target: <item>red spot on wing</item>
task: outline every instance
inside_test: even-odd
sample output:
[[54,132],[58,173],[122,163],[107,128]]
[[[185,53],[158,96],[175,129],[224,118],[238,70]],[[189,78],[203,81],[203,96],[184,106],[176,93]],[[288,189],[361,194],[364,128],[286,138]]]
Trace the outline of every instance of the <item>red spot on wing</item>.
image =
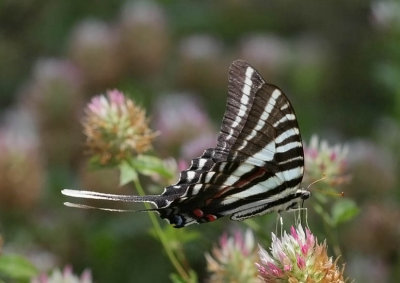
[[199,218],[203,217],[204,213],[201,209],[195,209],[192,211],[195,217]]
[[217,218],[216,216],[211,214],[208,214],[204,217],[210,222],[212,222],[218,219]]

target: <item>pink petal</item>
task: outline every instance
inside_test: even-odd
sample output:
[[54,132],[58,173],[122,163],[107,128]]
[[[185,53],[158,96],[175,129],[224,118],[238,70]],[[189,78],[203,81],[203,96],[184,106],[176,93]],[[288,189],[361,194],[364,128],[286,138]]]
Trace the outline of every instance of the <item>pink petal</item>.
[[313,234],[312,234],[308,228],[306,228],[306,242],[308,246],[309,247],[313,248],[315,243],[315,239]]
[[304,256],[306,256],[308,252],[308,245],[306,244],[301,246],[301,251]]
[[72,270],[72,266],[70,265],[66,265],[64,268],[63,272],[63,276],[66,277],[67,277],[71,276],[73,271]]
[[115,89],[107,92],[108,96],[108,97],[111,103],[115,104],[119,106],[123,105],[125,101],[125,97],[124,97],[123,93]]
[[297,256],[297,264],[300,269],[304,269],[305,267],[305,261],[301,256]]
[[262,274],[266,274],[267,272],[265,267],[264,266],[257,263],[256,262],[256,267],[257,267],[259,272]]
[[318,156],[318,152],[317,150],[313,148],[309,148],[307,151],[307,154],[313,159],[314,159]]
[[236,231],[234,235],[235,240],[235,244],[237,248],[243,252],[245,252],[245,250],[243,238],[242,234],[238,231]]
[[275,276],[279,277],[283,275],[283,271],[278,267],[276,265],[272,263],[268,263],[267,266],[269,269],[270,273],[271,273]]
[[48,283],[48,278],[47,274],[43,273],[39,276],[38,280],[40,280],[37,282],[42,283]]
[[284,267],[284,271],[291,271],[292,267],[290,264],[285,264]]
[[297,240],[298,240],[298,236],[297,232],[294,227],[295,226],[291,226],[290,230],[291,228],[291,235]]
[[91,282],[92,280],[92,275],[90,270],[86,269],[85,269],[81,276],[81,281],[84,282]]
[[189,167],[187,161],[186,161],[183,159],[179,159],[178,162],[178,169],[181,171],[183,171]]
[[224,249],[226,246],[228,242],[228,238],[227,233],[223,233],[223,234],[220,238],[219,240],[221,248]]
[[100,95],[92,98],[88,106],[89,110],[96,114],[100,114],[103,106],[101,102],[101,97]]

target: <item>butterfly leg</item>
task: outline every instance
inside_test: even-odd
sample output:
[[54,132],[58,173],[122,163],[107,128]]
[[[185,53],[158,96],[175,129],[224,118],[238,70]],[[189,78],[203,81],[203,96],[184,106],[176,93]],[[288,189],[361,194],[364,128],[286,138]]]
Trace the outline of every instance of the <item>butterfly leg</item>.
[[283,234],[283,220],[282,216],[280,212],[277,213],[276,225],[275,230],[275,234],[278,235],[278,224],[280,227],[280,236],[284,235]]
[[[294,218],[295,224],[296,226],[303,223],[304,222],[306,226],[308,228],[309,228],[308,221],[308,212],[307,208],[303,207],[298,208],[292,209],[289,211],[294,213]],[[304,214],[303,212],[304,210]],[[304,218],[304,221],[303,220]]]

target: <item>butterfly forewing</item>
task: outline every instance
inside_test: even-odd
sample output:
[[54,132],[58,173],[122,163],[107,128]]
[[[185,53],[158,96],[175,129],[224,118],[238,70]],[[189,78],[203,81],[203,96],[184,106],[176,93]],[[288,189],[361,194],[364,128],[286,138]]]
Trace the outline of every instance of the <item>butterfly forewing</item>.
[[210,165],[205,168],[194,166],[181,174],[181,178],[177,185],[186,186],[185,193],[170,204],[166,211],[160,211],[162,216],[179,227],[196,222],[207,222],[229,214],[233,220],[241,220],[256,215],[274,211],[285,210],[298,203],[300,199],[308,196],[308,192],[298,189],[303,176],[304,164],[303,148],[297,122],[292,106],[283,92],[278,88],[265,82],[259,74],[253,68],[243,61],[236,61],[230,66],[229,77],[229,91],[227,105],[216,149],[208,149],[204,163]]

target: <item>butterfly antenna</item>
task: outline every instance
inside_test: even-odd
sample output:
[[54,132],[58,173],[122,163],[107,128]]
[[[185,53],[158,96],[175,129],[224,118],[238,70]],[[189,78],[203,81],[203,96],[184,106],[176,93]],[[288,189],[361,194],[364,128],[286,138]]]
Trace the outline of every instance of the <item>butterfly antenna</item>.
[[323,175],[323,177],[321,177],[321,178],[314,181],[307,186],[307,190],[309,191],[311,186],[317,183],[326,179],[327,179],[327,176]]
[[[320,190],[322,189],[315,188],[314,190],[318,191],[326,195],[337,197],[344,197],[344,192],[336,193],[337,192],[326,191]],[[309,191],[311,186],[313,186],[315,184],[328,178],[328,177],[324,175],[323,177],[314,181],[307,186],[307,190]]]

